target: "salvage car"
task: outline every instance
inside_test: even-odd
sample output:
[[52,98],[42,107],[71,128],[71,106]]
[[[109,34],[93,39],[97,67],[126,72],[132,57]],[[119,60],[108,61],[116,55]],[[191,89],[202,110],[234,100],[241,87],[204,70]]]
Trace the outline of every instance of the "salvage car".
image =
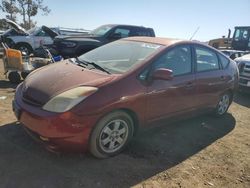
[[155,37],[155,34],[153,29],[140,26],[126,25],[110,24],[108,25],[103,25],[93,30],[88,34],[79,36],[59,36],[54,39],[54,46],[56,46],[56,51],[65,58],[74,57],[76,57],[91,50],[108,43],[122,38],[134,36],[146,36]]
[[205,110],[212,112],[217,116],[221,116],[226,113],[231,103],[238,84],[238,71],[236,63],[217,50],[206,45],[197,42],[150,37],[132,37],[113,42],[88,52],[77,58],[46,66],[32,73],[17,87],[13,104],[13,109],[17,118],[30,135],[45,144],[46,148],[54,151],[67,150],[90,151],[95,157],[102,158],[113,156],[121,152],[129,142],[139,128],[170,117],[180,117],[186,114],[199,112]]
[[[79,35],[88,33],[90,31],[77,29],[63,28],[58,27],[50,28],[49,28],[45,26],[39,27],[35,27],[28,30],[26,30],[16,23],[8,19],[3,19],[5,23],[6,23],[12,28],[4,32],[1,36],[1,41],[6,43],[9,47],[14,48],[23,52],[24,52],[29,55],[30,54],[34,52],[37,48],[41,47],[41,45],[52,45],[54,41],[53,40],[55,36],[62,35]],[[46,27],[46,30],[44,30],[44,27]],[[52,32],[52,37],[51,35]]]
[[33,52],[36,48],[38,48],[42,45],[49,45],[53,44],[53,39],[40,27],[35,27],[29,30],[26,30],[19,25],[12,21],[7,19],[4,19],[6,23],[8,23],[12,28],[8,30],[4,33],[1,36],[1,41],[6,43],[9,47],[14,48],[21,51],[26,53],[28,55]]

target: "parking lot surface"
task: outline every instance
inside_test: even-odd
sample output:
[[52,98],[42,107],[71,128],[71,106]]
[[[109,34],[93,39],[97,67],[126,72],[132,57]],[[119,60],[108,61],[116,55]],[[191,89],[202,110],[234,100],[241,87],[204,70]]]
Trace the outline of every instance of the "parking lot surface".
[[115,157],[103,160],[99,160],[94,158],[88,154],[68,154],[70,153],[58,154],[50,153],[37,143],[32,140],[25,132],[15,118],[11,108],[11,102],[13,98],[16,85],[10,84],[3,74],[3,64],[0,60],[0,179],[0,188],[22,188],[33,187],[37,188],[102,187],[216,187],[250,187],[250,94],[237,94],[231,107],[228,114],[219,119],[209,115],[205,115],[176,122],[164,122],[160,125],[142,130],[139,133],[125,151],[121,154]]

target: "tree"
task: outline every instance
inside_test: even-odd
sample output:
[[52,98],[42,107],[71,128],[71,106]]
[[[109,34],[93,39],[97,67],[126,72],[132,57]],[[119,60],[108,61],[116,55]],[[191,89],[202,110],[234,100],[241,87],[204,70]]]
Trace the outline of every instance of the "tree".
[[[19,9],[19,13],[22,15],[23,19],[23,23],[22,24],[24,28],[29,29],[36,24],[30,18],[36,16],[39,10],[43,12],[44,15],[48,15],[49,14],[51,10],[46,6],[43,5],[43,0],[16,0],[18,1]],[[28,18],[28,20],[26,19]],[[27,18],[26,17],[27,15]]]
[[11,20],[16,21],[16,15],[19,11],[16,5],[16,0],[2,0],[0,7],[0,8],[2,11],[7,13],[6,17]]

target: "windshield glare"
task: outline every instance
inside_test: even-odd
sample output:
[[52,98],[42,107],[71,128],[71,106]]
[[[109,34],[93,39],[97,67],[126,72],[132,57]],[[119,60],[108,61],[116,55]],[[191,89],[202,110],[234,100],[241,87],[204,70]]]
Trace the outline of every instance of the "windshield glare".
[[116,41],[100,47],[93,50],[80,56],[78,60],[88,62],[93,62],[97,64],[111,73],[117,74],[121,74],[126,72],[132,68],[133,67],[139,64],[145,59],[158,50],[161,46],[161,45],[149,43],[132,41]]
[[90,32],[90,34],[92,34],[98,36],[102,36],[106,34],[112,27],[107,25],[103,25],[105,26],[101,26],[97,28]]

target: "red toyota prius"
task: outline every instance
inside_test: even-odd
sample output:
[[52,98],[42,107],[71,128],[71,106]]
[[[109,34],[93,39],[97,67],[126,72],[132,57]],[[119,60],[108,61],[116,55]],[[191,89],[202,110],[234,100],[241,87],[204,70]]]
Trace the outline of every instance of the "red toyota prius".
[[137,129],[153,122],[175,116],[179,117],[191,112],[197,112],[204,109],[213,112],[218,116],[225,114],[230,106],[235,91],[238,85],[238,70],[235,63],[217,50],[197,42],[161,38],[141,37],[132,37],[113,42],[93,50],[77,58],[70,59],[41,68],[33,72],[17,87],[15,97],[13,101],[13,109],[17,118],[30,135],[45,144],[48,149],[53,151],[66,150],[90,151],[95,156],[99,158],[106,158],[117,154],[122,151],[134,135]]

